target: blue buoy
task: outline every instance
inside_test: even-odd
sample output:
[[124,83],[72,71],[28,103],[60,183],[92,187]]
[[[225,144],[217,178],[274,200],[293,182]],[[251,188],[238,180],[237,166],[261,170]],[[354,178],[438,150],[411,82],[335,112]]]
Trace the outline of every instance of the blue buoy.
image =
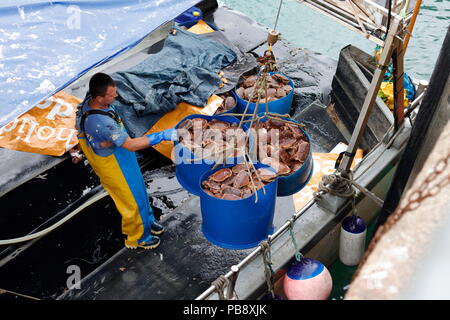
[[365,249],[366,229],[367,231],[366,224],[362,218],[356,215],[352,214],[344,219],[341,225],[340,242],[339,251],[339,255],[340,261],[344,264],[348,266],[354,266],[359,264],[361,258],[364,253]]
[[290,300],[327,300],[332,290],[332,278],[327,268],[319,261],[309,258],[303,258],[299,261],[297,261],[292,264],[285,275],[283,281],[283,286],[286,297]]

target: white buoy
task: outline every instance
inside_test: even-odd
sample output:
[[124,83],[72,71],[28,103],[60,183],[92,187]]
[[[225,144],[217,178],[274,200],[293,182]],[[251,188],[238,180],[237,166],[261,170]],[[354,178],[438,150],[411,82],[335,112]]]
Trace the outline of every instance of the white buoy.
[[361,258],[364,253],[365,249],[366,229],[367,231],[366,224],[362,218],[358,216],[354,215],[350,215],[344,219],[341,225],[340,242],[339,251],[339,255],[340,261],[344,264],[348,266],[354,266],[359,264]]

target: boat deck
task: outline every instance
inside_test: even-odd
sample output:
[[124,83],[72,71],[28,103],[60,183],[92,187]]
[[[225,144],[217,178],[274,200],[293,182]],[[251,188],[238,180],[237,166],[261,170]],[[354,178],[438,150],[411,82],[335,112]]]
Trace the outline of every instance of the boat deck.
[[[182,204],[170,213],[163,215],[161,221],[166,227],[166,232],[161,236],[162,241],[159,247],[151,251],[122,249],[81,281],[81,289],[72,289],[61,295],[58,299],[194,299],[210,286],[212,281],[229,270],[230,266],[239,262],[254,249],[238,250],[223,249],[212,244],[204,237],[201,231],[202,222],[200,209],[199,198],[182,189],[175,178],[175,167],[169,166],[164,169],[164,173],[155,178],[150,172],[145,172],[144,177],[149,183],[149,189],[153,192],[166,195],[168,199],[178,198],[173,202]],[[274,50],[280,70],[295,81],[295,96],[291,113],[296,119],[304,123],[311,138],[313,152],[328,152],[338,143],[345,140],[335,125],[330,119],[322,102],[328,100],[331,87],[331,82],[336,66],[336,61],[306,50],[295,48],[283,39],[274,46]],[[260,55],[265,51],[266,30],[239,12],[220,7],[205,16],[205,20],[213,23],[240,49],[245,52],[252,51]],[[293,197],[277,197],[274,221],[275,230],[285,223],[294,213]]]
[[[238,263],[254,249],[238,250],[223,249],[210,243],[201,232],[202,223],[199,199],[182,188],[175,177],[175,167],[163,156],[150,148],[140,153],[143,157],[140,161],[149,194],[154,201],[154,205],[162,209],[161,222],[167,227],[160,246],[153,251],[123,249],[123,238],[120,228],[120,216],[108,196],[86,209],[72,220],[46,236],[30,242],[8,247],[0,252],[0,282],[2,288],[43,299],[194,299],[210,286],[219,276],[228,272],[231,266]],[[0,204],[11,208],[0,216],[0,231],[6,237],[13,238],[37,228],[41,229],[52,224],[92,196],[102,191],[97,178],[88,165],[73,166],[68,159],[35,156],[21,166],[21,172],[8,172],[31,181],[23,184],[17,180],[17,187],[0,198]],[[282,38],[273,47],[280,72],[290,77],[295,83],[294,98],[290,114],[293,118],[303,123],[311,139],[312,152],[329,152],[340,142],[346,142],[348,134],[343,128],[339,113],[332,114],[327,107],[331,100],[332,82],[338,65],[337,61],[306,49],[297,48]],[[205,20],[215,24],[235,46],[243,52],[251,52],[262,55],[266,49],[267,29],[241,13],[224,7],[220,7],[205,13]],[[119,57],[95,70],[109,73],[129,69],[160,49],[163,41],[151,42],[146,48],[145,41],[125,58]],[[302,243],[317,242],[336,220],[332,214],[315,211],[302,222],[309,233],[302,232]],[[291,218],[294,211],[293,198],[289,197],[277,197],[274,221],[275,230]],[[81,267],[81,289],[66,289],[67,269],[71,264]],[[90,73],[70,86],[65,91],[80,98],[84,98]],[[1,149],[12,164],[22,154]],[[156,34],[162,35],[170,29],[165,24]],[[264,282],[264,274],[258,271],[253,272]],[[280,251],[293,253],[286,245],[279,245],[285,247]],[[246,275],[242,280],[255,282]]]

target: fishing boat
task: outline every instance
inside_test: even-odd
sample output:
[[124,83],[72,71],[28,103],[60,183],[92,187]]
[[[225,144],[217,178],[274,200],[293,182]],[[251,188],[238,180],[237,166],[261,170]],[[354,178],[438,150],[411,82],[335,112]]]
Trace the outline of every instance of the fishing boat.
[[[405,32],[413,20],[416,1],[397,1],[394,11],[369,0],[348,3],[345,8],[337,1],[305,0],[305,4],[348,26],[384,48],[378,63],[371,55],[351,45],[343,48],[337,61],[315,52],[296,47],[283,38],[270,45],[279,71],[292,79],[295,85],[290,117],[303,125],[310,138],[311,148],[315,158],[315,172],[332,173],[336,167],[338,179],[352,167],[351,184],[355,186],[354,202],[333,189],[331,182],[312,192],[277,198],[273,222],[274,230],[264,244],[242,249],[225,248],[210,242],[202,232],[202,216],[199,197],[188,192],[176,178],[176,169],[171,160],[151,147],[139,153],[141,168],[154,206],[161,210],[157,217],[167,228],[158,249],[147,251],[135,251],[124,248],[120,225],[120,216],[87,162],[73,165],[69,153],[57,156],[1,148],[0,199],[2,210],[0,228],[0,299],[109,299],[113,300],[138,299],[259,299],[270,291],[282,292],[282,277],[299,252],[328,266],[338,258],[341,221],[356,210],[368,224],[375,222],[382,207],[414,128],[412,124],[419,119],[420,105],[431,94],[441,96],[443,91],[430,92],[422,81],[414,80],[415,98],[409,102],[405,121],[403,96],[394,95],[393,110],[378,96],[378,90],[391,58],[395,61],[394,84],[403,88],[403,48]],[[98,72],[113,74],[131,70],[164,49],[170,34],[186,32],[175,19],[194,5],[201,13],[201,18],[215,33],[220,32],[244,62],[252,61],[251,57],[264,57],[268,49],[268,28],[257,23],[240,12],[219,5],[213,0],[199,1],[170,1],[176,10],[165,7],[160,8],[152,1],[147,13],[154,11],[162,17],[142,36],[135,34],[120,50],[92,58],[94,63],[88,68],[79,70],[60,87],[42,88],[35,104],[61,91],[80,100],[85,97],[90,76]],[[104,9],[124,10],[137,20],[139,4],[132,2],[125,8],[109,4],[90,9],[104,19]],[[24,3],[22,7],[0,7],[0,14],[25,16],[35,8]],[[28,111],[19,108],[1,120],[2,128],[12,129],[11,123]],[[365,152],[356,166],[352,166],[358,148]],[[269,278],[267,255],[269,251],[271,257],[270,266],[276,273]],[[320,155],[333,154],[334,158],[325,158],[329,165],[320,162]],[[243,65],[239,75],[256,67]],[[144,133],[137,128],[129,130],[139,135]],[[368,5],[368,9],[361,9],[360,4]],[[52,10],[42,4],[42,10]],[[118,27],[125,27],[122,19]],[[435,126],[436,133],[443,126]],[[171,64],[170,57],[164,63]]]

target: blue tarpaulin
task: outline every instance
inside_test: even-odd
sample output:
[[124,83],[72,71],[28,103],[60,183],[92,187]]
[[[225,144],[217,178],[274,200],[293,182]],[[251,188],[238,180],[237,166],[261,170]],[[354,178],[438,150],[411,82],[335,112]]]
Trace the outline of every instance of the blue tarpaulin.
[[198,0],[87,0],[67,1],[19,0],[11,1],[0,2],[0,128],[27,111],[41,101],[65,87],[91,68],[132,47],[144,37],[161,25],[171,20],[198,2]]

